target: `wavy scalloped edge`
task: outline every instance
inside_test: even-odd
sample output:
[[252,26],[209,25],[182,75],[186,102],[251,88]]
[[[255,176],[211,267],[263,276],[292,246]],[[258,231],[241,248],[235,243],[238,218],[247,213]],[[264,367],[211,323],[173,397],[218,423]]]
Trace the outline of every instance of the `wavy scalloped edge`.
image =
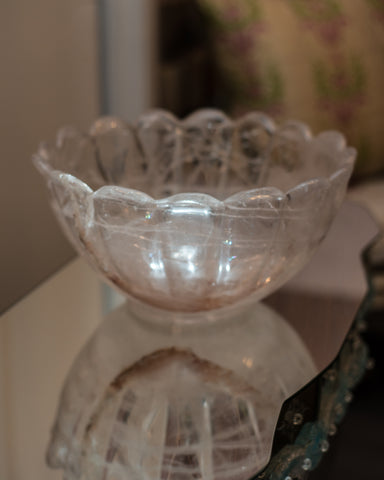
[[[110,191],[113,195],[115,187],[128,197],[135,197],[141,204],[145,199],[148,205],[154,204],[158,207],[167,204],[181,201],[181,196],[187,201],[194,199],[197,194],[207,205],[230,205],[239,200],[240,196],[250,198],[264,194],[266,188],[270,188],[270,194],[273,198],[282,197],[290,198],[295,195],[297,189],[304,189],[312,187],[319,181],[327,180],[332,184],[337,177],[351,175],[357,153],[355,149],[347,146],[345,137],[337,131],[325,131],[313,136],[308,126],[303,123],[295,121],[287,122],[278,127],[270,117],[260,112],[252,112],[236,120],[232,120],[219,110],[203,109],[195,112],[184,119],[179,119],[172,114],[163,110],[154,110],[140,116],[136,123],[132,125],[116,117],[101,117],[94,122],[86,135],[93,137],[116,130],[130,132],[149,127],[161,121],[165,124],[169,124],[175,129],[180,128],[197,127],[201,122],[202,115],[207,121],[220,118],[222,128],[234,127],[257,120],[269,131],[275,134],[284,133],[289,135],[289,131],[300,132],[305,142],[321,142],[330,149],[333,149],[338,156],[339,167],[328,177],[315,177],[299,184],[285,192],[271,186],[266,186],[245,190],[239,193],[232,194],[223,200],[218,199],[211,194],[187,192],[169,196],[158,200],[147,194],[131,188],[109,185],[103,186],[94,190],[84,181],[77,179],[77,185],[90,195]],[[43,176],[51,178],[60,172],[62,180],[73,183],[74,176],[62,170],[55,170],[49,161],[53,151],[61,146],[66,138],[85,136],[82,132],[73,127],[64,127],[58,132],[55,146],[53,147],[45,143],[41,145],[37,153],[33,157],[33,163]]]

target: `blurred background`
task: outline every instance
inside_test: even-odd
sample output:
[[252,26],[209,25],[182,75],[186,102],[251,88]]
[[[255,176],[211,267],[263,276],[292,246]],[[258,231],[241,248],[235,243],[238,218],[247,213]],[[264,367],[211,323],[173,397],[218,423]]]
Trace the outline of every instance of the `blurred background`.
[[[2,110],[0,121],[0,221],[1,227],[0,254],[1,276],[0,312],[7,310],[76,255],[61,233],[50,210],[42,179],[32,166],[31,158],[42,140],[53,141],[58,128],[70,124],[85,130],[98,115],[113,114],[132,122],[144,111],[152,107],[165,108],[182,117],[202,106],[222,108],[235,117],[255,109],[265,111],[278,121],[295,118],[311,124],[314,132],[334,128],[344,132],[350,144],[358,148],[359,156],[353,180],[354,185],[377,182],[377,210],[383,197],[384,151],[383,115],[384,111],[384,2],[380,0],[47,0],[1,0],[0,5],[0,103]],[[367,417],[365,396],[358,405],[357,423],[352,423],[338,439],[339,447],[331,450],[314,478],[383,479],[376,452],[384,443],[372,434],[372,427],[383,417],[382,408],[377,406],[373,417]],[[20,321],[20,312],[0,328],[0,354],[4,356],[0,373],[0,425],[1,419],[1,386],[7,364],[4,352],[11,352],[12,340],[17,345],[20,331],[28,331],[25,317]],[[69,281],[56,288],[72,288],[92,299],[98,287],[92,274],[75,272]],[[70,360],[94,326],[92,322],[78,329],[76,339],[63,330],[67,345],[60,354]],[[378,399],[383,398],[381,376],[363,390]],[[52,316],[59,307],[70,317],[65,305],[52,302]],[[23,425],[19,418],[19,436],[23,436]],[[41,342],[40,332],[36,337],[35,350]],[[382,333],[382,327],[377,327],[376,342]],[[11,478],[27,478],[16,472]],[[48,328],[44,337],[49,342]],[[381,322],[375,317],[376,327]],[[0,427],[0,453],[2,439]]]
[[338,129],[345,133],[350,143],[360,149],[354,182],[378,177],[384,171],[384,136],[382,131],[384,63],[384,4],[379,0],[274,0],[114,0],[14,0],[0,4],[2,76],[0,82],[0,100],[2,105],[0,155],[1,180],[0,197],[2,288],[0,310],[4,309],[74,255],[56,226],[46,201],[44,188],[30,161],[41,140],[53,140],[59,127],[70,124],[86,130],[94,118],[101,114],[114,114],[131,121],[149,107],[165,108],[182,117],[202,106],[222,108],[235,117],[253,109],[264,110],[279,121],[294,118],[309,123],[315,132],[324,129]]

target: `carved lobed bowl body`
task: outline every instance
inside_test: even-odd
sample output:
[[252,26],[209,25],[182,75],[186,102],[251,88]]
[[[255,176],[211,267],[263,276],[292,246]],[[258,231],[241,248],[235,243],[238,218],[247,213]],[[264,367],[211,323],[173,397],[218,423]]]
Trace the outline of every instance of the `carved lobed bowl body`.
[[255,112],[233,121],[217,110],[199,110],[182,121],[158,109],[141,116],[135,125],[129,125],[118,119],[109,117],[98,119],[85,135],[73,128],[61,129],[54,145],[43,144],[34,158],[37,167],[47,180],[53,207],[64,230],[74,246],[102,275],[130,297],[164,310],[189,313],[221,308],[240,302],[257,301],[280,286],[307,262],[325,235],[344,196],[356,154],[354,149],[347,147],[344,137],[336,132],[324,132],[314,136],[307,126],[295,121],[277,127],[267,115]]

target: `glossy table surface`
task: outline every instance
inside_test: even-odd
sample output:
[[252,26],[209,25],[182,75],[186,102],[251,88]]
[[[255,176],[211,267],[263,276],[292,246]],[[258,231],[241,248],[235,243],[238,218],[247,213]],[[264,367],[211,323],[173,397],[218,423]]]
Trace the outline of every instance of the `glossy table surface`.
[[[100,284],[95,274],[80,260],[76,260],[61,271],[27,297],[15,307],[2,316],[0,326],[0,448],[0,478],[15,480],[29,478],[50,479],[61,478],[60,472],[49,470],[45,465],[44,459],[50,428],[53,420],[62,383],[75,355],[102,319],[102,308],[100,300]],[[359,254],[377,232],[377,226],[361,207],[347,204],[341,211],[321,249],[310,264],[293,280],[265,301],[287,319],[300,335],[310,351],[320,372],[335,358],[367,289]],[[357,406],[366,413],[364,400]],[[326,458],[333,458],[331,452]]]

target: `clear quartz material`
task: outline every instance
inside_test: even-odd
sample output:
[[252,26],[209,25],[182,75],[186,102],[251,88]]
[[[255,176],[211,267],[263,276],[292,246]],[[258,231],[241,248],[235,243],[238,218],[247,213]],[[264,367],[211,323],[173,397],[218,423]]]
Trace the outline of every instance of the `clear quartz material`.
[[269,460],[275,428],[283,401],[312,379],[317,372],[310,355],[301,339],[289,324],[271,309],[259,302],[253,309],[241,311],[234,317],[212,319],[203,326],[182,321],[175,329],[174,321],[166,321],[159,312],[153,310],[153,317],[145,318],[128,312],[126,305],[115,311],[103,322],[77,358],[65,383],[48,453],[49,466],[64,469],[66,480],[158,480],[163,478],[191,480],[195,478],[247,480],[263,468]]
[[246,480],[266,466],[270,456],[274,431],[282,403],[317,374],[312,358],[296,333],[281,317],[257,301],[273,291],[295,274],[309,259],[323,239],[344,196],[356,153],[338,132],[324,132],[314,137],[307,126],[295,121],[277,127],[268,116],[255,111],[235,121],[216,110],[200,110],[181,121],[165,111],[151,111],[131,126],[116,118],[100,118],[85,135],[72,128],[61,129],[54,145],[43,144],[33,160],[47,181],[54,210],[65,233],[79,253],[110,282],[127,295],[127,304],[103,323],[75,361],[64,387],[48,453],[48,464],[64,470],[66,480],[195,480]]
[[43,145],[35,156],[35,163],[47,180],[54,209],[65,232],[75,247],[109,281],[130,296],[157,307],[175,311],[194,312],[219,308],[243,301],[260,299],[281,285],[306,263],[327,232],[329,225],[341,202],[352,170],[356,152],[346,145],[343,136],[336,132],[325,132],[313,137],[308,127],[298,122],[276,126],[270,118],[261,113],[253,112],[237,120],[231,120],[224,113],[214,110],[200,110],[181,121],[165,111],[153,111],[140,117],[135,125],[129,125],[116,118],[102,118],[96,121],[88,133],[83,134],[72,128],[61,129],[54,145]]

